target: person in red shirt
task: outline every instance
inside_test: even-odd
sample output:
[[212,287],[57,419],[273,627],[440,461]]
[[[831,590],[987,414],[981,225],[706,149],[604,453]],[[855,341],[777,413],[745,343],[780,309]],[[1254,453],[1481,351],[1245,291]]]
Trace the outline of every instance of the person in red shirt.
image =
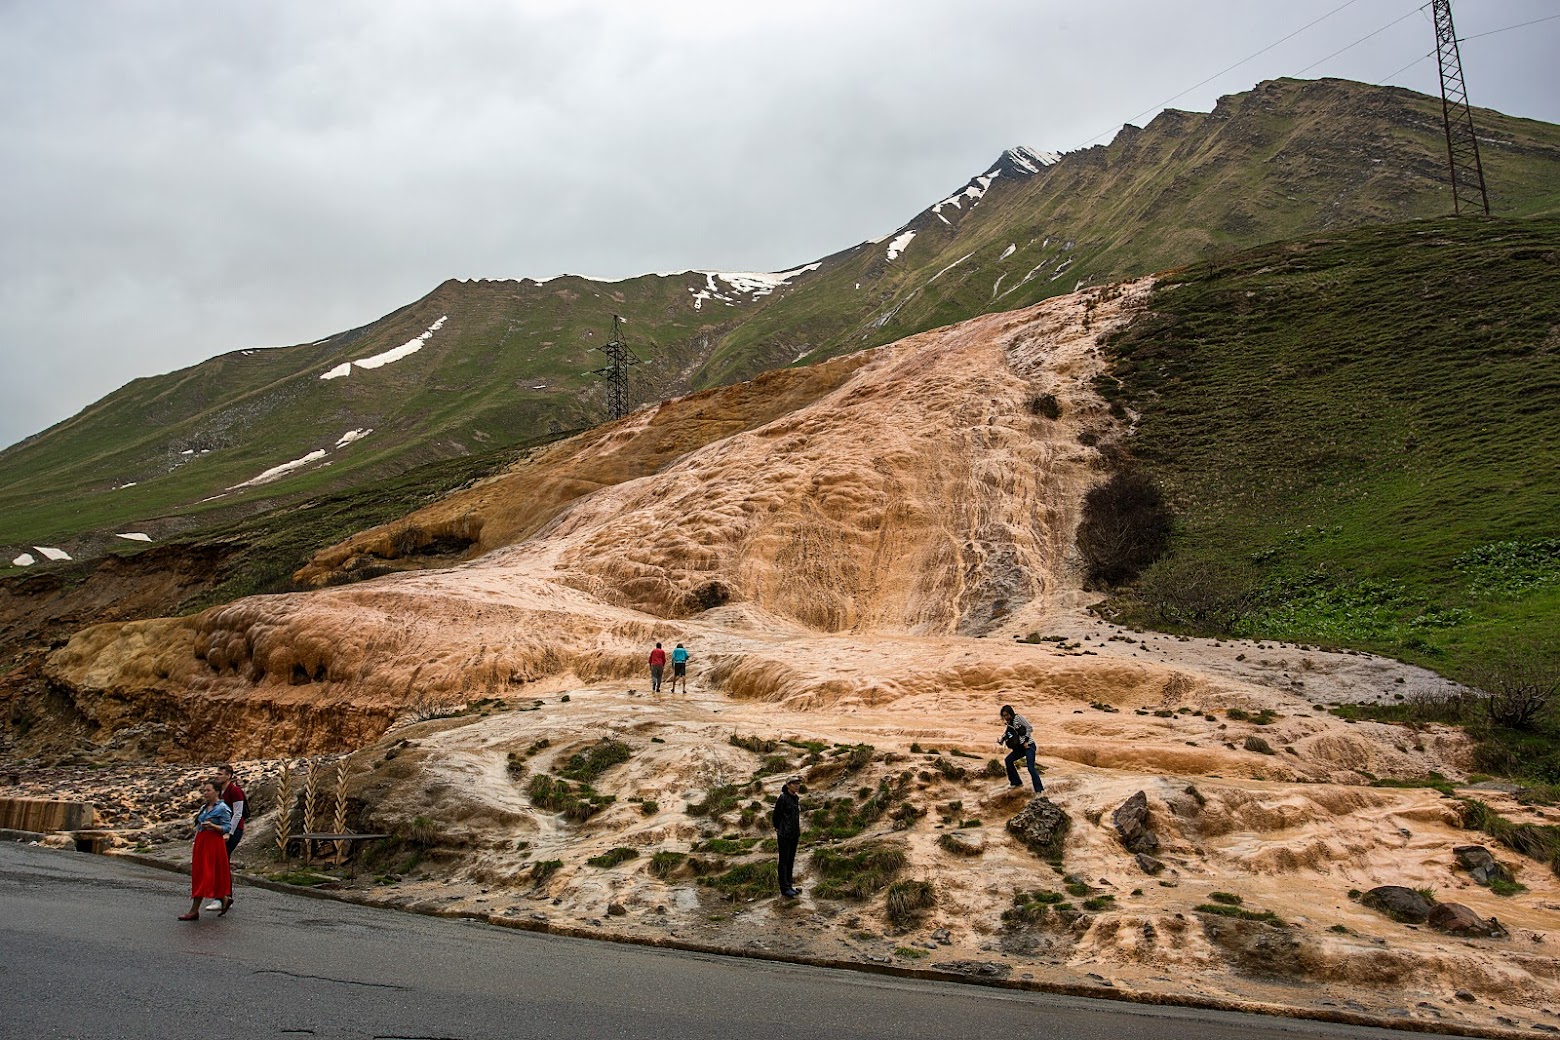
[[219,777],[223,785],[221,792],[221,799],[231,809],[233,825],[226,838],[226,847],[229,857],[242,838],[244,830],[244,823],[247,812],[245,793],[236,782],[234,770],[231,765],[225,764],[219,768]]
[[657,642],[649,657],[649,661],[651,681],[651,693],[656,694],[660,693],[667,656],[660,642]]

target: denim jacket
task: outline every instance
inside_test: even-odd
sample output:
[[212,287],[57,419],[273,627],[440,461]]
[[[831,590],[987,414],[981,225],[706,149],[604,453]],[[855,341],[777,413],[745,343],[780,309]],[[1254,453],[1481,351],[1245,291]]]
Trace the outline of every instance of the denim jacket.
[[227,835],[231,833],[233,824],[231,808],[220,800],[212,806],[202,806],[195,820],[195,827],[198,835],[203,824],[208,821],[215,822],[221,829],[222,834]]

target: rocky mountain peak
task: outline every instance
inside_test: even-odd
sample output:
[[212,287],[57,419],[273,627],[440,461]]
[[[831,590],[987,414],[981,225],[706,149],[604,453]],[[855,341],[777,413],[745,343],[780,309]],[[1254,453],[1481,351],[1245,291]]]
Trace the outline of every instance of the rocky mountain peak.
[[987,172],[988,176],[999,173],[1006,176],[1027,177],[1039,172],[1044,167],[1055,164],[1062,158],[1059,152],[1033,149],[1021,144],[1005,150]]

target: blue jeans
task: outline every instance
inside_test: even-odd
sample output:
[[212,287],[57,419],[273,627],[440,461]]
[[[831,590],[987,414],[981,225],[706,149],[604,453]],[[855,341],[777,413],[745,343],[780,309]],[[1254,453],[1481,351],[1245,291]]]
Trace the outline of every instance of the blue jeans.
[[1011,751],[1006,757],[1006,766],[1010,785],[1014,787],[1022,786],[1015,763],[1021,758],[1025,759],[1027,767],[1033,786],[1034,791],[1038,793],[1044,790],[1036,765],[1036,747],[1035,743],[1030,743],[1025,748]]

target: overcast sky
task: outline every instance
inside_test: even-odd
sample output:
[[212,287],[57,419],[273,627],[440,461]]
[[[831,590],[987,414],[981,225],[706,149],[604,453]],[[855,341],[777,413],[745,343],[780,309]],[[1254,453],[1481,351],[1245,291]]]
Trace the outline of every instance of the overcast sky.
[[[1172,107],[1207,110],[1216,98],[1279,75],[1338,76],[1437,91],[1433,59],[1396,72],[1433,46],[1428,11],[1408,0],[1298,0],[1116,0],[1112,2],[864,0],[486,0],[165,0],[0,0],[0,446],[46,428],[135,377],[173,370],[232,349],[306,342],[367,322],[422,295],[447,277],[625,276],[653,270],[783,270],[888,231],[980,171],[1010,144],[1065,151],[1151,117],[1158,104],[1323,16],[1320,23],[1178,99]],[[1560,19],[1464,43],[1464,65],[1474,103],[1560,122]],[[1464,38],[1560,13],[1554,0],[1459,0],[1457,29]],[[1336,57],[1327,56],[1400,18],[1397,23]]]

